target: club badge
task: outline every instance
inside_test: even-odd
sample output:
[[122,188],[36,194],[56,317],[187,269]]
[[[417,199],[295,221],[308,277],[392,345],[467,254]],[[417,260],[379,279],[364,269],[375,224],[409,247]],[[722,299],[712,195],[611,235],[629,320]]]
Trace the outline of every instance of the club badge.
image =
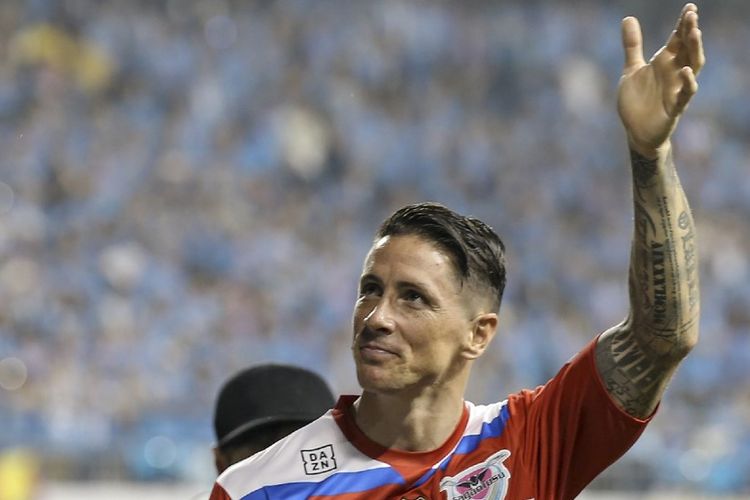
[[489,457],[485,462],[467,469],[452,477],[445,477],[440,483],[440,490],[446,492],[448,500],[501,500],[505,498],[507,492],[510,473],[503,463],[510,455],[510,451],[502,450]]

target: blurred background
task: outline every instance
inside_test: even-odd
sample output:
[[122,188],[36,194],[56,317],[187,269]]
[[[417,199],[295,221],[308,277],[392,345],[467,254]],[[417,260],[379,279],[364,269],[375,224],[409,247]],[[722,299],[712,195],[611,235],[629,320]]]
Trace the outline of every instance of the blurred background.
[[[340,394],[358,392],[349,350],[350,318],[361,262],[379,222],[402,204],[431,199],[488,221],[505,240],[509,256],[509,277],[499,336],[475,369],[468,399],[482,404],[545,381],[594,335],[621,320],[627,312],[626,280],[632,217],[627,147],[615,110],[615,91],[622,64],[619,22],[628,13],[641,18],[647,56],[664,43],[682,5],[681,1],[488,1],[168,0],[3,0],[0,4],[0,440],[0,500],[38,498],[173,498],[206,497],[214,478],[211,420],[215,395],[222,380],[241,368],[262,361],[293,362],[319,371]],[[699,79],[701,87],[675,137],[676,162],[695,214],[699,239],[703,305],[702,341],[679,370],[654,421],[633,449],[586,490],[597,498],[615,498],[613,490],[644,499],[750,495],[750,194],[749,3],[738,1],[706,1],[699,4],[708,62]]]

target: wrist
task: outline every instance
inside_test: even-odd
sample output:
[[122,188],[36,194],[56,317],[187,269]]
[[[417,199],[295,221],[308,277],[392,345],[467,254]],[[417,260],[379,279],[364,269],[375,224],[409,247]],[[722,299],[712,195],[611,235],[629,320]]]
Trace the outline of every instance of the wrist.
[[647,159],[655,159],[667,156],[671,148],[671,141],[668,139],[660,145],[655,147],[646,145],[639,144],[630,138],[628,138],[628,146],[630,151],[634,152]]

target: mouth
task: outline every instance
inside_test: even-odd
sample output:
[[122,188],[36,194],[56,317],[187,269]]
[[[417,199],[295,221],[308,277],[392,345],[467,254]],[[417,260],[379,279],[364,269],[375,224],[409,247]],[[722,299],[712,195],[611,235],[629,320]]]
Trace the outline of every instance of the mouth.
[[383,346],[372,343],[368,343],[359,346],[359,351],[362,359],[366,361],[380,361],[393,358],[398,357],[397,353]]

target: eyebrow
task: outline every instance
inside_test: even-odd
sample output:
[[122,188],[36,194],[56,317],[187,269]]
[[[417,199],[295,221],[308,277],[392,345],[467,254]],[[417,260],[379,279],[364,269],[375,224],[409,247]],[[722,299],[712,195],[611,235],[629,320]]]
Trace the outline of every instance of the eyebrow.
[[[408,288],[414,288],[424,292],[431,297],[435,296],[431,288],[427,284],[417,281],[401,280],[396,283],[396,285],[399,289]],[[360,287],[363,283],[372,281],[382,285],[382,281],[376,274],[368,273],[361,276],[359,281]]]
[[382,282],[382,280],[375,275],[371,273],[366,273],[368,274],[364,274],[360,277],[359,282],[361,284],[367,281],[373,281]]

